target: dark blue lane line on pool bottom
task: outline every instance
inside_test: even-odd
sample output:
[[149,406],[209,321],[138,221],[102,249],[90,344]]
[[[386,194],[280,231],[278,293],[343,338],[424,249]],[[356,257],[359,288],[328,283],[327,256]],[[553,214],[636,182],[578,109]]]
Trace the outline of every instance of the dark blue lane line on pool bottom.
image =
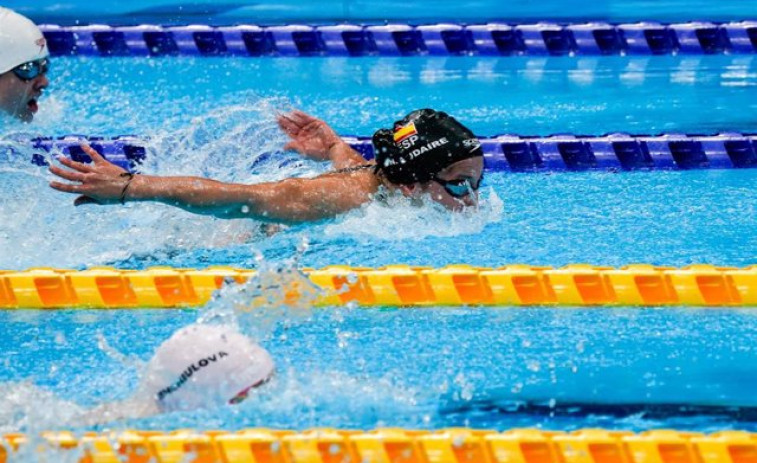
[[413,25],[406,24],[366,25],[347,24],[314,26],[308,25],[261,26],[241,25],[222,27],[199,25],[165,27],[156,25],[114,27],[106,25],[70,26],[40,25],[53,55],[121,56],[375,56],[454,55],[508,56],[513,55],[552,55],[687,54],[754,53],[757,49],[757,20],[725,23],[703,22],[671,24],[648,22],[625,24],[612,24],[600,22],[566,25],[546,22],[516,25],[497,23],[466,25],[445,23],[441,24]]
[[719,418],[742,422],[757,422],[757,407],[707,404],[672,403],[604,403],[573,401],[530,400],[522,401],[512,400],[508,401],[475,400],[468,402],[448,402],[439,409],[442,415],[461,414],[468,414],[475,412],[502,415],[521,415],[580,418],[594,416],[621,418],[636,416],[641,418],[657,420],[690,417],[698,417]]
[[[602,136],[589,137],[571,135],[556,135],[545,137],[525,137],[506,135],[480,139],[484,153],[485,164],[487,171],[528,172],[603,170],[651,170],[748,168],[757,166],[757,134],[726,133],[715,135],[699,135],[667,134],[656,136],[635,136],[619,133]],[[148,141],[132,136],[124,136],[107,139],[97,137],[67,136],[59,138],[39,138],[31,141],[33,155],[32,162],[39,165],[47,165],[46,154],[58,152],[82,162],[90,162],[89,158],[79,146],[87,142],[112,162],[130,170],[136,170],[149,154]],[[368,137],[343,137],[347,142],[367,159],[373,159],[373,147]],[[13,156],[22,156],[17,152],[12,152]],[[12,145],[7,149],[14,151]]]

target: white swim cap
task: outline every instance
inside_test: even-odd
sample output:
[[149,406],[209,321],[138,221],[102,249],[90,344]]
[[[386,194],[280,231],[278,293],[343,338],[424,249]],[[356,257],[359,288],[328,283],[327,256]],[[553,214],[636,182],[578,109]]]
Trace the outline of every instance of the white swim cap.
[[145,391],[156,399],[159,408],[166,411],[205,408],[227,403],[241,392],[261,384],[271,377],[274,369],[273,361],[267,351],[229,325],[213,325],[193,324],[176,332],[158,348],[149,363],[144,381]]
[[45,38],[39,28],[27,18],[9,9],[0,7],[0,75],[24,63],[41,59],[47,57],[49,54]]

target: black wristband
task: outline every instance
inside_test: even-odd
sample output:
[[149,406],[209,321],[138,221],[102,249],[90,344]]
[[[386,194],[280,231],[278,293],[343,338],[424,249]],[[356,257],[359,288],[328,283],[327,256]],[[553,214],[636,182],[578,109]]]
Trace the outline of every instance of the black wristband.
[[128,177],[128,179],[122,190],[120,197],[120,202],[122,205],[125,204],[126,196],[126,194],[131,182],[133,179],[135,175],[132,173],[128,172],[124,172],[119,175],[121,177]]

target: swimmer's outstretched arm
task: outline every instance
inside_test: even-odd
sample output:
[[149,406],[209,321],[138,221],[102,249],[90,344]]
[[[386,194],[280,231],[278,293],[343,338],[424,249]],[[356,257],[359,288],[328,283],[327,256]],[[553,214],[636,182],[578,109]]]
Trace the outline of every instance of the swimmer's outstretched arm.
[[296,151],[304,156],[317,161],[330,161],[335,169],[342,169],[367,164],[366,160],[345,142],[323,121],[300,111],[295,110],[290,113],[279,115],[277,119],[281,129],[293,139],[285,145],[284,149]]
[[195,213],[225,218],[251,218],[268,221],[290,223],[313,221],[332,217],[357,207],[369,201],[378,188],[378,182],[372,173],[363,171],[346,174],[328,174],[312,179],[295,178],[252,185],[225,183],[198,177],[165,177],[142,175],[134,175],[132,179],[125,170],[109,162],[89,146],[83,146],[84,151],[93,159],[93,164],[85,164],[61,157],[60,162],[70,170],[51,165],[50,170],[54,175],[74,183],[51,182],[50,186],[57,190],[81,195],[75,201],[75,205],[91,203],[100,204],[117,204],[123,201],[151,201],[165,203]]
[[76,418],[77,425],[90,426],[105,424],[115,421],[127,419],[142,418],[160,414],[160,409],[151,397],[145,397],[135,396],[125,400],[116,402],[102,404],[91,409],[83,411]]

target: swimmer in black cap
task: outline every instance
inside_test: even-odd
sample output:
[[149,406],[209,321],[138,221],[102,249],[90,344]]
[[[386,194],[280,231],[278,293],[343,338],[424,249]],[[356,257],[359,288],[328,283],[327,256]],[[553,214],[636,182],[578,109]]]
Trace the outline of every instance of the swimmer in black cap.
[[418,192],[430,194],[434,200],[452,209],[473,205],[477,198],[477,193],[483,174],[483,154],[479,141],[470,130],[445,113],[427,109],[422,109],[413,112],[400,121],[396,121],[392,130],[380,129],[373,136],[373,143],[376,155],[376,173],[390,185],[400,189],[404,194],[411,196]]
[[90,147],[82,147],[93,159],[93,164],[84,164],[65,158],[58,159],[68,170],[52,165],[49,170],[57,176],[74,183],[51,182],[50,186],[57,190],[80,195],[74,204],[122,204],[126,202],[151,201],[166,203],[192,212],[226,218],[251,218],[273,222],[292,223],[326,219],[355,208],[375,198],[382,188],[414,198],[427,196],[453,210],[475,205],[483,173],[483,151],[473,133],[447,114],[429,109],[420,109],[395,122],[392,130],[382,129],[373,134],[376,162],[368,162],[339,137],[325,122],[299,111],[279,116],[279,125],[292,138],[284,149],[292,149],[313,160],[330,161],[336,170],[311,179],[299,178],[249,185],[225,183],[199,177],[162,177],[139,174],[135,176],[110,163]]

